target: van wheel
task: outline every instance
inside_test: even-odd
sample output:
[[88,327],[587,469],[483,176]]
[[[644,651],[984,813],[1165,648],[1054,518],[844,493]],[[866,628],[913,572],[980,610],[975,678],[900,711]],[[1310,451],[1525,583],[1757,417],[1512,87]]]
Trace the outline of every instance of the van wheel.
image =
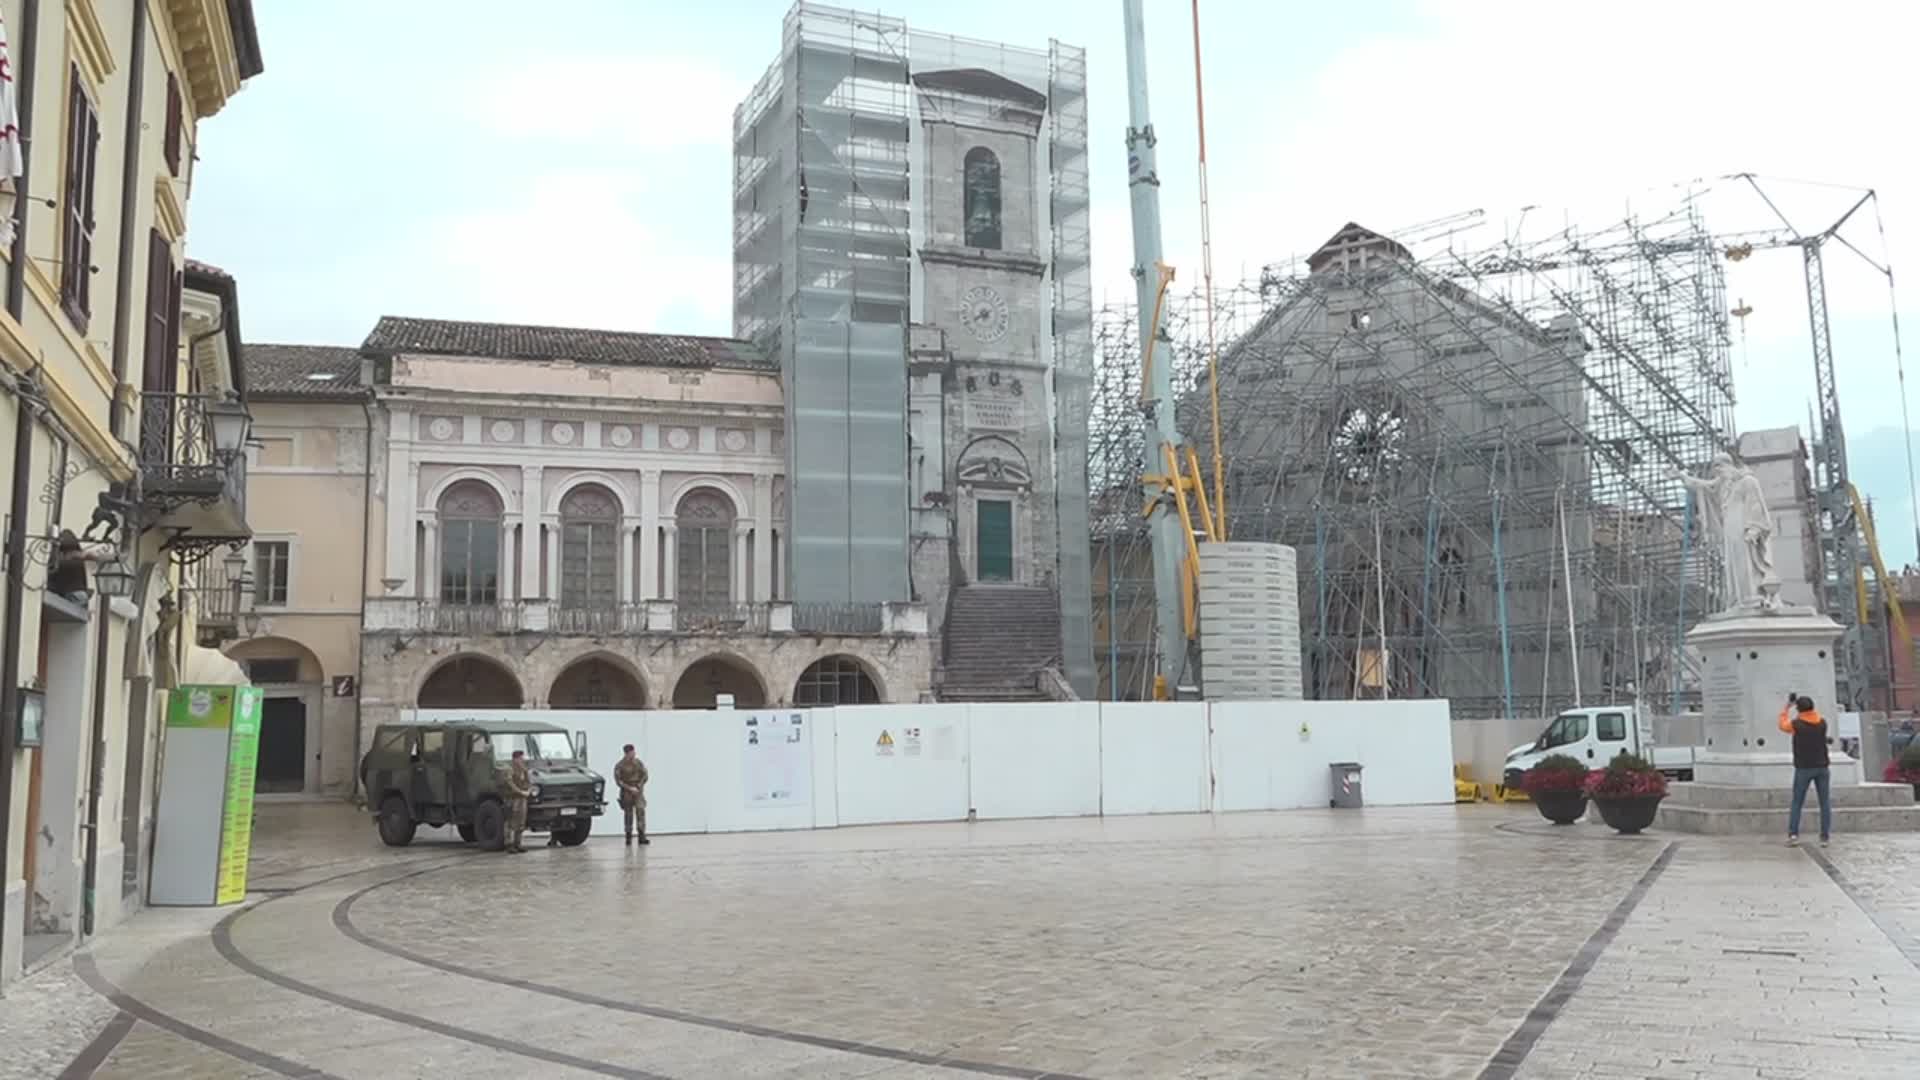
[[476,832],[475,827],[471,824],[457,824],[456,829],[462,841],[470,843],[474,842],[476,837]]
[[505,810],[498,801],[488,800],[480,804],[476,809],[472,828],[476,842],[483,850],[498,851],[505,847]]
[[409,845],[414,838],[417,824],[412,818],[403,799],[396,795],[390,795],[382,802],[378,822],[378,829],[381,839],[388,847],[403,847]]
[[578,846],[587,840],[591,830],[592,818],[582,818],[565,829],[555,829],[553,834],[563,846]]

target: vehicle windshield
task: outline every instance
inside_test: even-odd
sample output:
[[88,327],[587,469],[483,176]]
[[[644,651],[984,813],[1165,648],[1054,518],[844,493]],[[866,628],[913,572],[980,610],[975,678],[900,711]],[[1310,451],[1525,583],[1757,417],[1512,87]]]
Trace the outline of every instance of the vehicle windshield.
[[564,731],[517,733],[499,733],[492,736],[491,742],[494,759],[497,763],[506,764],[516,750],[524,751],[530,760],[571,760],[575,757],[569,736]]

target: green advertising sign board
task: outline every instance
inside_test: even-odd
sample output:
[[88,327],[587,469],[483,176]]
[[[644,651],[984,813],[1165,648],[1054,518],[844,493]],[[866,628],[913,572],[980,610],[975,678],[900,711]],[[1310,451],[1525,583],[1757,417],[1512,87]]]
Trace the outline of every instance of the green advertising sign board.
[[167,713],[168,740],[164,753],[154,879],[149,902],[160,904],[229,904],[245,899],[263,694],[257,687],[194,685],[174,688],[169,697]]
[[258,746],[263,695],[255,686],[235,688],[229,739],[216,904],[227,904],[244,899],[250,850]]
[[175,728],[226,728],[230,725],[234,695],[241,688],[228,686],[186,686],[175,689],[169,696],[168,726]]

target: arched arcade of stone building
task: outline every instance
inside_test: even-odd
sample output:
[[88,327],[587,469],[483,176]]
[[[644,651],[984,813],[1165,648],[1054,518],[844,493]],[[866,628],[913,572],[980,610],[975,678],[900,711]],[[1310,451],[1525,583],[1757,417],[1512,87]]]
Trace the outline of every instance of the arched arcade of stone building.
[[262,689],[263,699],[254,790],[263,794],[294,794],[320,790],[324,746],[327,742],[327,711],[330,704],[342,715],[351,710],[351,701],[330,702],[328,675],[314,651],[298,641],[283,636],[265,636],[236,641],[224,649],[228,656],[240,664],[251,682]]
[[679,709],[713,709],[720,694],[732,694],[735,708],[761,708],[768,704],[769,696],[759,672],[744,660],[725,654],[714,654],[702,658],[689,665],[675,683],[671,707]]
[[555,709],[645,709],[648,703],[644,681],[628,662],[616,656],[596,653],[573,660],[554,680],[546,696],[545,705]]
[[520,708],[526,700],[520,682],[510,670],[495,660],[475,654],[458,654],[442,661],[428,672],[415,695],[415,706],[422,708]]
[[794,706],[820,706],[878,704],[884,700],[883,690],[867,665],[854,657],[842,654],[823,657],[809,665],[801,674],[793,689],[791,701]]

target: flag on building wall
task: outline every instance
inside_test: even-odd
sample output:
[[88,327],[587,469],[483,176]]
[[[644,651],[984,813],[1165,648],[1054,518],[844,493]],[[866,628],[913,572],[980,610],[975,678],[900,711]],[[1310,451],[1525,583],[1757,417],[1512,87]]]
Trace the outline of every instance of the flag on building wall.
[[8,39],[4,22],[0,20],[0,192],[5,192],[4,209],[0,211],[0,247],[11,247],[15,235],[14,212],[18,199],[18,184],[24,165],[18,118],[17,97]]

